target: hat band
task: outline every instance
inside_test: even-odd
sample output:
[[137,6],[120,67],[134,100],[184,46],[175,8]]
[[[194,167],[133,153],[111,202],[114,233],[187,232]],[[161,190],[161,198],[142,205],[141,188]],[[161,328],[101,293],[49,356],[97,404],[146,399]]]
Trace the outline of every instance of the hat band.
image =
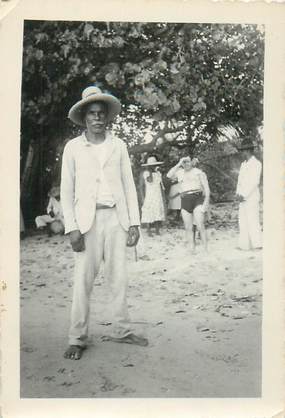
[[88,94],[84,97],[85,99],[91,96],[95,96],[99,93],[92,93],[92,92]]

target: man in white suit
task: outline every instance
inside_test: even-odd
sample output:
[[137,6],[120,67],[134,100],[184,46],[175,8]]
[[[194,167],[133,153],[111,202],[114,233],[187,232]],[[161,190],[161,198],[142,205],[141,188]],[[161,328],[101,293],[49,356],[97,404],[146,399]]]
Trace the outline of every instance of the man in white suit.
[[98,87],[90,86],[83,91],[81,100],[70,109],[68,117],[76,124],[85,128],[84,133],[68,142],[63,151],[61,181],[61,200],[65,223],[65,233],[69,234],[71,245],[75,255],[74,285],[68,348],[64,354],[66,358],[78,360],[87,346],[89,311],[89,302],[94,280],[99,270],[100,264],[104,259],[104,274],[109,283],[111,292],[113,317],[110,335],[102,339],[141,345],[148,345],[148,340],[135,334],[129,319],[126,297],[127,286],[126,261],[126,246],[135,246],[139,238],[139,214],[136,191],[130,161],[125,143],[105,128],[119,114],[121,107],[119,100],[110,94],[104,94]]
[[244,160],[240,168],[236,193],[239,203],[239,243],[238,247],[243,250],[256,249],[261,249],[262,247],[261,226],[260,228],[259,209],[260,197],[259,186],[262,169],[262,165],[260,161],[256,159],[253,153],[254,149],[253,143],[246,138],[238,149],[243,153]]

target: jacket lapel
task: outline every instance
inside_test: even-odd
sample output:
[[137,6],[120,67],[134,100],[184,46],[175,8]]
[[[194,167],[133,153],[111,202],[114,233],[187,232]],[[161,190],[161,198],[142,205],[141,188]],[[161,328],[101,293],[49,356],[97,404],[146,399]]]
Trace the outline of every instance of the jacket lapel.
[[84,147],[85,159],[86,157],[89,165],[90,163],[90,167],[92,167],[92,171],[95,175],[96,177],[100,172],[100,163],[97,157],[96,158],[96,154],[90,151],[90,147],[92,147],[92,145],[87,139],[85,133],[83,133],[82,136],[82,142]]
[[107,135],[108,146],[107,148],[105,161],[103,166],[105,166],[108,161],[112,155],[115,149],[115,141],[112,135],[108,132]]

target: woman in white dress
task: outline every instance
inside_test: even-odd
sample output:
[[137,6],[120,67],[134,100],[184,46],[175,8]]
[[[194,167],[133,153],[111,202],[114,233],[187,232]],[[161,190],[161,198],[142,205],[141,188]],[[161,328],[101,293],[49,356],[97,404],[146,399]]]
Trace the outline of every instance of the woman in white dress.
[[208,208],[210,195],[209,187],[206,174],[201,170],[195,167],[198,161],[195,157],[192,161],[189,157],[184,157],[167,173],[167,177],[173,180],[177,179],[180,185],[181,199],[181,213],[183,220],[186,234],[186,238],[190,245],[192,252],[195,252],[195,243],[193,229],[193,223],[195,217],[195,223],[200,234],[204,248],[207,252],[207,240],[205,226],[205,214]]
[[161,173],[158,170],[158,166],[164,163],[157,161],[156,157],[152,156],[147,159],[147,163],[141,165],[147,169],[143,173],[144,186],[142,211],[141,222],[147,224],[148,235],[152,237],[151,226],[154,225],[157,235],[161,234],[160,233],[160,228],[161,222],[165,220],[165,209],[163,197],[163,186]]

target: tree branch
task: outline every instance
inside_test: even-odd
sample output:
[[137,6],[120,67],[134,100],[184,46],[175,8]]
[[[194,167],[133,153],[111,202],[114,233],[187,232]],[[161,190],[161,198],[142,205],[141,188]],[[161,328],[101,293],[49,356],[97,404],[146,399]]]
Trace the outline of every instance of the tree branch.
[[218,166],[214,164],[209,162],[209,160],[199,160],[199,162],[200,164],[208,166],[214,169],[220,174],[229,180],[233,183],[236,184],[237,180],[233,178],[233,177],[229,175],[218,167]]
[[[176,131],[181,131],[183,130],[185,126],[183,126],[171,129],[172,128],[167,128],[167,126],[165,126],[165,127],[161,129],[156,133],[155,134],[150,142],[144,144],[136,145],[130,147],[129,152],[130,154],[134,154],[146,152],[151,152],[151,151],[163,148],[167,144],[174,145],[173,143],[181,134],[182,133]],[[170,142],[166,141],[161,144],[157,145],[157,139],[162,138],[165,134],[169,134],[167,133],[177,133],[176,137],[175,135],[174,141]],[[178,142],[177,140],[176,143]]]

